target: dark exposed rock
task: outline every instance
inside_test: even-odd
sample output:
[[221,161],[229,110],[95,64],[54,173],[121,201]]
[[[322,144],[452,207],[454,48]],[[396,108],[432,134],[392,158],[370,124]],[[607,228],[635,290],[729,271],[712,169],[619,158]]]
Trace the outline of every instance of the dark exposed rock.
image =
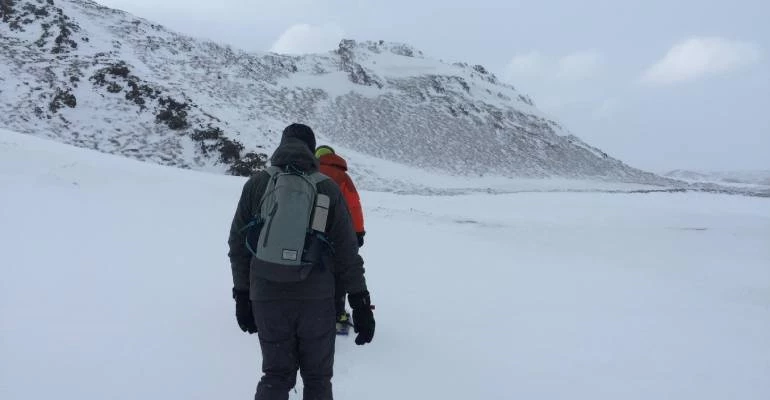
[[75,108],[77,104],[76,97],[72,94],[70,90],[66,89],[64,90],[57,88],[55,94],[53,98],[49,104],[49,109],[52,113],[56,113],[60,109],[63,107]]

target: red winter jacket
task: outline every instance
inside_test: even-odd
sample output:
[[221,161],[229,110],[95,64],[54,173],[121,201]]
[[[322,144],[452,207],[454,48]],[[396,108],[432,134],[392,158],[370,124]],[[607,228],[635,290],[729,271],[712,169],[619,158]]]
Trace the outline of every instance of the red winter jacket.
[[364,222],[362,208],[360,203],[360,199],[355,186],[349,175],[346,173],[347,169],[347,164],[345,160],[336,154],[327,154],[319,157],[320,165],[320,172],[328,176],[338,184],[349,208],[354,229],[358,233],[364,233]]

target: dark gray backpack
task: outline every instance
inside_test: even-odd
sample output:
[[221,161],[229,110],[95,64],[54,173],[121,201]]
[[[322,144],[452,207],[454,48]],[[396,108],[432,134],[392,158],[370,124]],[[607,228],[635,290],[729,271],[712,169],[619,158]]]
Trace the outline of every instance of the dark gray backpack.
[[317,192],[317,184],[329,178],[317,172],[305,173],[289,167],[283,169],[276,167],[270,167],[266,170],[270,177],[254,220],[253,233],[246,243],[253,255],[251,262],[251,274],[274,282],[295,282],[305,279],[313,267],[321,263],[321,253],[326,242],[325,232],[330,203],[329,197]]

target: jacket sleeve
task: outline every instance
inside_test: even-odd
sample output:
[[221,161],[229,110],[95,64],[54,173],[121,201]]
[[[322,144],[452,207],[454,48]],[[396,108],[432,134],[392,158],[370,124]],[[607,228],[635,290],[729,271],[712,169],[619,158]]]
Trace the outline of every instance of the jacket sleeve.
[[365,232],[364,225],[364,221],[362,207],[360,201],[360,197],[352,180],[348,174],[345,174],[341,189],[349,210],[352,221],[354,231],[357,233],[361,233]]
[[246,232],[241,230],[248,224],[252,217],[251,212],[254,196],[255,177],[251,177],[244,185],[231,226],[228,242],[229,248],[228,254],[231,266],[233,279],[234,289],[248,291],[249,289],[249,270],[251,254],[245,244]]
[[335,274],[343,285],[347,293],[359,293],[367,290],[362,257],[358,254],[358,245],[349,210],[340,190],[337,188],[332,207],[332,218],[327,230],[333,249],[333,261],[335,268]]

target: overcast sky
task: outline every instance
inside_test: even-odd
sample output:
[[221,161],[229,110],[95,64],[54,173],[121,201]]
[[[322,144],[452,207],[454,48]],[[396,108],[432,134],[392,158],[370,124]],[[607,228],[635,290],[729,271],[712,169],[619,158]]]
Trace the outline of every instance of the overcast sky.
[[437,60],[477,62],[532,96],[539,108],[553,116],[579,137],[634,166],[658,172],[676,168],[724,170],[743,169],[770,169],[770,0],[636,0],[560,0],[517,1],[513,0],[438,1],[398,0],[219,0],[215,1],[177,0],[98,0],[103,4],[133,13],[183,33],[232,45],[248,51],[322,52],[334,49],[341,38],[407,42]]

